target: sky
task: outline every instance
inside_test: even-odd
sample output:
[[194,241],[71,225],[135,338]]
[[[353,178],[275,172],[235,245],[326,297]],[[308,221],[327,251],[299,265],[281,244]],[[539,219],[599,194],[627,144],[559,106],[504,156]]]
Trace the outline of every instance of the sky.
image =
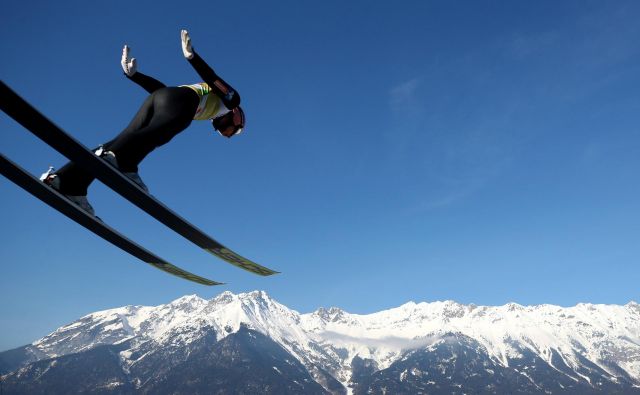
[[[139,171],[153,195],[205,232],[242,255],[281,272],[266,278],[248,273],[207,254],[100,183],[91,186],[88,197],[102,220],[173,264],[228,285],[207,288],[164,273],[124,253],[25,192],[5,178],[0,178],[0,301],[0,351],[27,344],[90,312],[126,305],[159,305],[191,293],[209,299],[220,293],[263,290],[282,303],[302,313],[333,306],[361,315],[413,302],[449,300],[480,305],[605,303],[618,305],[640,300],[640,35],[639,2],[557,1],[406,1],[399,4],[365,1],[193,1],[188,3],[148,1],[25,1],[5,3],[0,20],[0,78],[81,143],[91,147],[110,140],[128,124],[147,94],[123,76],[119,61],[123,44],[129,45],[141,71],[169,85],[197,83],[200,78],[182,57],[179,29],[189,29],[195,50],[240,93],[247,118],[246,131],[229,140],[216,134],[208,122],[196,122],[166,145],[149,154]],[[0,152],[37,176],[52,165],[60,168],[67,160],[4,114],[0,115]]]

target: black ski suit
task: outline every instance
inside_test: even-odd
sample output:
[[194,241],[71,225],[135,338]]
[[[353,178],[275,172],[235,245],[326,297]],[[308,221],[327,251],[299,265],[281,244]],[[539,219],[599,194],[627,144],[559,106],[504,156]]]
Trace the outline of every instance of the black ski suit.
[[[145,157],[155,149],[167,143],[191,124],[200,102],[200,97],[194,90],[188,87],[167,87],[162,83],[137,71],[133,76],[128,78],[140,85],[151,94],[144,102],[128,126],[112,140],[104,144],[102,148],[115,154],[121,172],[138,172],[138,165]],[[226,108],[232,110],[240,104],[240,98],[237,92],[213,71],[195,51],[194,56],[189,62],[200,76],[209,86],[214,94],[219,97]],[[79,196],[86,196],[88,188],[95,177],[74,163],[70,162],[54,173],[60,178],[60,192],[66,195]]]

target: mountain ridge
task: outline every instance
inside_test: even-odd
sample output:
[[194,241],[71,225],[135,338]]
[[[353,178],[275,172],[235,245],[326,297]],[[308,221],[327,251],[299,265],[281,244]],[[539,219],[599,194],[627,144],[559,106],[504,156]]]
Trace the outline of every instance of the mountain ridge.
[[[633,390],[640,387],[640,305],[633,301],[623,305],[612,305],[581,303],[569,308],[552,305],[524,306],[514,303],[497,306],[462,305],[454,301],[409,302],[397,307],[369,314],[351,314],[337,307],[325,308],[302,314],[279,303],[263,291],[235,294],[227,291],[209,300],[189,294],[166,304],[155,306],[126,306],[91,313],[22,348],[0,353],[0,360],[11,360],[0,365],[5,372],[14,371],[6,377],[17,378],[21,368],[39,361],[87,352],[101,346],[124,346],[118,355],[124,372],[131,371],[160,355],[170,359],[173,367],[184,363],[202,339],[209,339],[206,348],[244,330],[248,331],[241,342],[251,343],[252,336],[263,335],[298,361],[325,390],[340,393],[339,384],[347,393],[378,385],[400,388],[401,384],[380,378],[387,371],[393,371],[407,382],[411,370],[396,372],[392,370],[409,359],[426,368],[419,360],[429,359],[437,354],[458,356],[458,350],[478,355],[468,360],[487,364],[494,373],[499,370],[505,383],[510,383],[514,367],[524,363],[529,371],[544,369],[546,375],[558,375],[555,380],[592,386],[596,383],[622,383]],[[413,389],[426,388],[416,378]],[[147,380],[155,381],[158,377],[141,374]],[[145,384],[132,380],[133,387]],[[488,373],[473,372],[481,378]],[[298,388],[293,385],[278,388]]]

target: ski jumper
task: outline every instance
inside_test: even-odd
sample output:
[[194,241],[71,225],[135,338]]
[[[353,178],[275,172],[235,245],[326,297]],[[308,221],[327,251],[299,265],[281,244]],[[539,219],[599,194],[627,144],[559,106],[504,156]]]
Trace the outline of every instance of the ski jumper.
[[[147,90],[150,94],[127,127],[112,140],[104,144],[103,148],[115,154],[120,171],[137,173],[140,162],[155,149],[167,143],[191,124],[192,120],[208,120],[222,115],[240,105],[240,98],[237,92],[214,72],[194,50],[194,56],[189,62],[204,81],[204,83],[174,87],[167,87],[157,80],[139,72],[128,78]],[[55,173],[60,179],[60,192],[67,195],[86,196],[88,187],[95,177],[74,163],[70,162]]]

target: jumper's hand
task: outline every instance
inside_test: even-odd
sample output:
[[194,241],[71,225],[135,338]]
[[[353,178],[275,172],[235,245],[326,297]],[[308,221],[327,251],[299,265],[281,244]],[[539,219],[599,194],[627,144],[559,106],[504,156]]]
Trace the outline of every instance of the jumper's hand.
[[194,55],[190,37],[189,34],[187,30],[183,29],[182,31],[181,29],[181,36],[182,50],[185,58],[188,59],[192,59]]
[[135,58],[129,58],[129,51],[130,49],[126,44],[123,48],[121,61],[121,65],[124,72],[128,77],[132,77],[137,71],[137,63]]

